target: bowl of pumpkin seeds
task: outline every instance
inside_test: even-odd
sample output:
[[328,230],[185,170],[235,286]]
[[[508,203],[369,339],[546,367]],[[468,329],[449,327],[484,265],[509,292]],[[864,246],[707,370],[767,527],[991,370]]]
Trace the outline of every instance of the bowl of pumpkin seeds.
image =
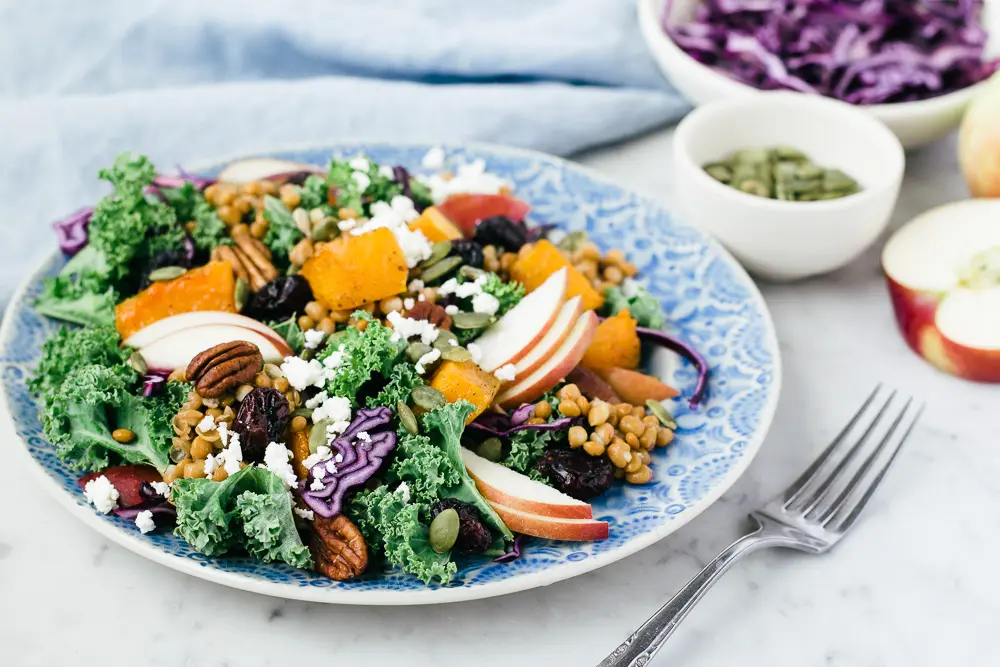
[[851,262],[873,243],[888,223],[896,202],[905,167],[904,151],[898,139],[883,123],[853,105],[822,97],[783,92],[775,92],[729,99],[698,107],[680,123],[674,137],[674,170],[678,212],[688,221],[715,235],[753,274],[771,280],[794,280],[835,270]]

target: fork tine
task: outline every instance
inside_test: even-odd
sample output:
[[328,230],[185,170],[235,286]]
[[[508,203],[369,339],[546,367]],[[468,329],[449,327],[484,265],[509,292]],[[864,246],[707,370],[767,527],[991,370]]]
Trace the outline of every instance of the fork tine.
[[868,408],[883,385],[879,383],[842,430],[819,456],[786,491],[784,507],[787,508],[798,500],[801,493],[814,479],[815,475],[828,461],[844,440],[847,435]]
[[[913,402],[911,397],[905,403],[881,440],[855,473],[846,486],[832,503],[823,511],[818,520],[822,525],[826,525],[844,505],[851,494],[858,488],[861,481],[884,450]],[[806,518],[811,520],[815,518],[807,513]],[[815,509],[809,514],[815,514]]]
[[851,528],[883,479],[900,452],[903,445],[908,438],[923,412],[925,405],[921,404],[908,426],[902,434],[889,457],[878,472],[846,518],[837,526],[830,529],[843,533]]

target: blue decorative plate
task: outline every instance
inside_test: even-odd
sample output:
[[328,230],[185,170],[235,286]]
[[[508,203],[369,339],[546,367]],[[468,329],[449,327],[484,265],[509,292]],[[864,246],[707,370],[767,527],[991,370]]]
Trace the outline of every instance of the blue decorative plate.
[[[87,504],[77,486],[77,474],[64,466],[44,439],[35,406],[24,385],[36,364],[42,342],[59,325],[34,313],[31,305],[41,290],[41,278],[58,272],[65,260],[57,253],[26,280],[14,296],[0,330],[0,364],[6,419],[20,438],[6,440],[30,458],[30,465],[49,490],[77,516],[109,538],[139,554],[180,571],[237,588],[281,597],[332,603],[404,605],[457,601],[499,595],[553,583],[614,562],[667,536],[699,514],[735,482],[759,449],[774,413],[780,385],[780,358],[772,323],[762,297],[746,274],[720,246],[694,229],[674,220],[666,209],[574,164],[539,153],[484,145],[445,146],[449,165],[484,158],[488,170],[514,182],[516,194],[530,203],[535,224],[552,223],[569,230],[584,230],[601,248],[621,247],[640,270],[640,276],[661,302],[672,330],[697,346],[711,364],[709,400],[695,412],[679,399],[672,408],[680,426],[674,444],[653,454],[654,481],[642,487],[618,485],[594,503],[594,518],[610,522],[610,538],[602,542],[580,543],[528,540],[523,557],[507,565],[474,558],[462,562],[457,577],[449,585],[426,587],[412,576],[393,571],[340,584],[308,571],[241,558],[210,558],[197,553],[173,534],[140,535],[132,522],[98,514]],[[350,158],[362,152],[379,162],[405,165],[417,173],[427,145],[395,145],[363,143],[276,152],[273,157],[324,165],[331,155]],[[653,366],[671,384],[689,392],[696,377],[693,369],[664,355]],[[223,165],[218,164],[198,171],[212,175]]]

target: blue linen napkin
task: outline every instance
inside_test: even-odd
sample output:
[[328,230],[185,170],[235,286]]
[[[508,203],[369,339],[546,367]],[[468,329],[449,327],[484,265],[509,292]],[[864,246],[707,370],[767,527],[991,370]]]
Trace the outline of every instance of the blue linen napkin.
[[47,222],[93,200],[105,191],[94,177],[120,150],[133,149],[148,154],[162,169],[220,156],[306,143],[318,144],[357,139],[440,141],[483,140],[566,154],[618,140],[676,120],[688,108],[654,67],[639,34],[633,1],[619,0],[506,0],[496,3],[461,0],[212,0],[96,0],[68,3],[63,0],[2,1],[0,9],[0,217],[5,242],[0,245],[0,299],[6,300],[22,274],[55,245]]

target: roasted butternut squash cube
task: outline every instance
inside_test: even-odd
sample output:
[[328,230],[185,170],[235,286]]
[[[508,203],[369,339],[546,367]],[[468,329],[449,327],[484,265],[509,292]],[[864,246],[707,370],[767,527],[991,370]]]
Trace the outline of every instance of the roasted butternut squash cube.
[[403,292],[406,287],[408,270],[404,255],[392,232],[385,227],[357,235],[345,233],[330,242],[319,246],[314,255],[303,265],[301,273],[308,281],[317,300],[331,310],[346,310],[356,308]]
[[549,241],[544,239],[535,243],[520,255],[510,271],[511,278],[523,284],[529,293],[540,286],[553,274],[562,268],[567,268],[568,278],[567,299],[580,295],[584,310],[593,310],[599,308],[604,302],[604,296],[595,290],[588,279]]
[[474,405],[476,409],[467,417],[466,424],[470,423],[491,405],[502,383],[494,375],[483,370],[472,361],[458,362],[444,361],[431,379],[430,386],[441,392],[450,404],[464,399]]

